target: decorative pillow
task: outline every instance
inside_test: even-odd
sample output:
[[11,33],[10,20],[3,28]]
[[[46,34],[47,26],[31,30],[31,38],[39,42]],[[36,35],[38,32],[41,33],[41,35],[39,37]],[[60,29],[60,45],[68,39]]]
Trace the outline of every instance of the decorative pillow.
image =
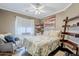
[[5,43],[6,41],[3,34],[0,34],[0,39],[2,39]]
[[49,34],[49,36],[58,37],[59,35],[59,31],[50,31]]
[[4,44],[4,42],[0,37],[0,45]]
[[15,41],[18,41],[20,39],[17,37],[15,37]]
[[44,31],[44,35],[49,36],[49,32],[51,31]]
[[8,42],[11,42],[16,43],[15,40],[15,36],[11,35],[7,35],[9,36],[5,36],[5,40]]

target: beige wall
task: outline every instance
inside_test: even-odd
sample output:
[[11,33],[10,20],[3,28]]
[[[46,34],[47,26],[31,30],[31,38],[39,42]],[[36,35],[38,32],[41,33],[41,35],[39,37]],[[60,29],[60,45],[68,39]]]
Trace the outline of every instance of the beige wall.
[[[57,17],[56,22],[56,28],[60,30],[62,29],[62,26],[64,22],[63,23],[63,19],[65,19],[68,15],[69,18],[73,17],[77,15],[79,15],[79,4],[75,3],[71,5],[68,9],[63,12],[56,14],[56,19]],[[73,22],[74,22],[74,21],[73,20]]]
[[14,33],[15,31],[15,24],[16,16],[18,16],[29,19],[35,19],[36,21],[36,18],[31,17],[23,15],[17,14],[18,13],[13,13],[8,11],[0,10],[0,33]]
[[[15,28],[14,24],[16,16],[20,16],[25,18],[29,18],[34,19],[36,18],[31,17],[18,14],[6,11],[0,10],[0,32],[4,33],[5,32],[9,32],[14,33],[15,32]],[[76,4],[72,4],[72,6],[71,6],[66,10],[63,12],[56,14],[56,19],[57,17],[56,22],[56,28],[59,30],[63,29],[62,28],[63,22],[64,24],[63,19],[65,19],[68,15],[69,18],[73,17],[77,15],[79,15],[79,4],[75,3]],[[38,23],[38,21],[34,22],[37,23]]]

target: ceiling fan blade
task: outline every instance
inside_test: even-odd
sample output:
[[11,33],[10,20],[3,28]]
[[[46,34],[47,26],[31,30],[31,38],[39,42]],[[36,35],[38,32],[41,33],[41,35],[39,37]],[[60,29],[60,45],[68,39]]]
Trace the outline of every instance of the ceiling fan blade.
[[35,14],[38,14],[38,11],[35,11]]
[[40,11],[36,11],[35,14],[40,14],[41,12]]
[[45,6],[41,6],[37,9],[43,9],[44,7]]
[[36,10],[29,10],[30,12],[34,12]]
[[32,3],[31,6],[35,9],[37,9]]
[[38,12],[39,15],[41,12]]
[[45,13],[45,11],[44,10],[40,10],[40,12]]

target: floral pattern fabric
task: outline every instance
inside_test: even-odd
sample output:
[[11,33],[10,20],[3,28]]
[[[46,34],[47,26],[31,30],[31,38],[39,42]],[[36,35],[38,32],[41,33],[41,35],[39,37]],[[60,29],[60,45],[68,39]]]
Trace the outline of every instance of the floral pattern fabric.
[[25,36],[24,39],[24,45],[26,48],[28,52],[29,53],[33,56],[46,56],[53,51],[58,47],[60,43],[59,42],[59,38],[55,37],[51,37],[43,36],[31,36],[29,37]]

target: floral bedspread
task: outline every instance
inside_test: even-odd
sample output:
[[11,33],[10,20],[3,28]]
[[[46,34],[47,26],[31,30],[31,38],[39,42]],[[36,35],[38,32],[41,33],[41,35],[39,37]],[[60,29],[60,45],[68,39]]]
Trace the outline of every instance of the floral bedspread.
[[33,36],[27,37],[29,36],[24,36],[24,45],[26,48],[28,52],[29,53],[33,56],[46,56],[51,52],[55,50],[59,45],[59,39],[57,37],[53,37],[41,36]]

